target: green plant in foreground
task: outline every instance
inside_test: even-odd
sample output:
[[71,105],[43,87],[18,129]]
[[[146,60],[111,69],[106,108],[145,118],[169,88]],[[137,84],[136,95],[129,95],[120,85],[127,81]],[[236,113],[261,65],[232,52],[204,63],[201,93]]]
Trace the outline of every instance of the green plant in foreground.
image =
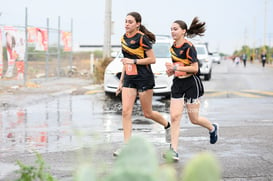
[[138,181],[136,180],[143,181],[158,181],[157,173],[158,169],[158,164],[155,151],[153,146],[149,143],[143,139],[139,137],[132,137],[128,143],[122,150],[119,156],[114,164],[112,171],[106,181]]
[[183,171],[182,176],[182,181],[220,181],[221,177],[220,172],[220,166],[218,162],[215,158],[212,153],[208,152],[203,152],[198,154],[190,160],[189,161],[186,165]]
[[[175,169],[173,164],[168,161],[164,166],[159,166],[155,150],[153,146],[144,139],[137,137],[132,137],[128,144],[124,148],[117,159],[113,167],[113,169],[106,181],[167,181],[177,181],[177,173]],[[221,177],[220,174],[220,167],[217,161],[212,153],[207,152],[203,152],[198,154],[188,161],[182,173],[182,181],[219,181]]]
[[[160,165],[158,161],[157,154],[153,145],[145,140],[144,138],[138,137],[132,137],[126,146],[125,145],[120,154],[114,163],[111,172],[106,176],[99,179],[101,181],[178,181],[177,172],[173,165],[169,162]],[[187,162],[182,172],[182,181],[220,181],[221,177],[220,170],[220,165],[212,153],[208,152],[203,152],[196,155]],[[45,164],[40,154],[37,154],[36,166],[27,166],[18,161],[20,168],[20,170],[16,172],[22,175],[17,181],[56,181],[51,174],[45,171]],[[98,180],[93,166],[89,163],[83,163],[78,168],[74,177],[74,181],[94,181]]]
[[38,165],[34,166],[30,166],[26,165],[19,161],[17,161],[17,163],[20,168],[16,173],[20,174],[20,178],[15,181],[56,181],[52,176],[51,174],[45,171],[45,163],[40,154],[36,153],[37,160],[34,162]]
[[95,173],[94,172],[94,168],[89,164],[81,164],[77,170],[76,172],[75,179],[77,181],[96,181]]

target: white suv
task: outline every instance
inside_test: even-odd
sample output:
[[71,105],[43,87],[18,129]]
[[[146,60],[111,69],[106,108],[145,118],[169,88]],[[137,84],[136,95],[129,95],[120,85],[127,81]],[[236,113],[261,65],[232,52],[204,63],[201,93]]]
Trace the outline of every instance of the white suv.
[[211,78],[212,68],[212,64],[213,62],[211,56],[209,54],[207,47],[207,45],[202,43],[198,43],[193,45],[195,46],[197,53],[197,58],[199,59],[200,65],[200,75],[203,76],[204,76],[204,80],[210,80]]
[[[155,54],[156,58],[156,63],[151,65],[154,74],[155,80],[154,95],[158,95],[169,96],[170,94],[172,81],[173,77],[171,75],[169,78],[166,72],[165,62],[171,62],[171,58],[170,55],[169,50],[172,44],[172,40],[169,36],[161,35],[157,35],[156,38],[156,42],[153,46],[153,50]],[[122,64],[120,61],[123,56],[121,52],[122,51],[120,51],[114,60],[110,62],[108,66],[106,67],[104,75],[104,89],[105,93],[109,95],[113,95],[116,91],[119,83],[119,79],[121,74]]]

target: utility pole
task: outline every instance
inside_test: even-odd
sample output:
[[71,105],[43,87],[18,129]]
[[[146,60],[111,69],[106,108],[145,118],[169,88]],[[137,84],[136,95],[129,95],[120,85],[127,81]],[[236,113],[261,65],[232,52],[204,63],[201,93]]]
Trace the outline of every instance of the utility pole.
[[112,0],[105,0],[105,14],[104,31],[104,39],[103,54],[103,58],[109,58],[111,53],[111,26],[112,22],[111,17],[112,11],[111,13],[112,5]]
[[267,21],[267,0],[265,0],[265,4],[264,17],[264,46],[266,46],[266,35]]
[[253,22],[254,20],[253,24],[254,28],[253,26],[254,33],[253,34],[254,39],[253,44],[253,49],[252,56],[253,54],[253,59],[256,58],[256,17],[254,17],[254,18]]
[[248,45],[247,42],[248,36],[247,33],[248,35],[247,28],[245,28],[244,33],[244,46]]

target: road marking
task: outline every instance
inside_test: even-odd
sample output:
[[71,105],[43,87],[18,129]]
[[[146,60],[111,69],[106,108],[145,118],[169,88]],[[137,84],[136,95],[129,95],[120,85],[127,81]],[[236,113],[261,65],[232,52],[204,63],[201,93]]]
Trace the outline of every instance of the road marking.
[[98,93],[104,92],[104,90],[90,90],[84,93],[86,95]]
[[267,91],[251,90],[243,90],[241,91],[205,91],[205,96],[210,97],[219,97],[224,96],[231,97],[233,95],[241,97],[255,98],[268,97],[273,97],[273,91]]
[[237,92],[231,92],[232,94],[237,95],[243,97],[255,98],[259,98],[263,96],[261,96],[247,93],[239,92],[235,91]]
[[247,92],[253,94],[257,94],[267,96],[273,96],[273,92],[268,91],[264,91],[252,90],[246,90],[243,92]]
[[228,93],[227,91],[223,91],[215,92],[211,91],[213,92],[208,91],[207,93],[205,90],[205,96],[211,97],[215,97],[225,95],[229,94]]

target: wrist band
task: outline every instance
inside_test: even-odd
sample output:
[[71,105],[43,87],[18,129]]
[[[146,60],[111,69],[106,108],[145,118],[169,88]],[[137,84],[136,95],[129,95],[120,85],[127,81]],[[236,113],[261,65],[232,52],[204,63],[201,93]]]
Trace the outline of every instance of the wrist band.
[[174,65],[173,67],[173,71],[176,71],[177,69],[177,65]]
[[137,64],[137,59],[134,59],[134,64]]

